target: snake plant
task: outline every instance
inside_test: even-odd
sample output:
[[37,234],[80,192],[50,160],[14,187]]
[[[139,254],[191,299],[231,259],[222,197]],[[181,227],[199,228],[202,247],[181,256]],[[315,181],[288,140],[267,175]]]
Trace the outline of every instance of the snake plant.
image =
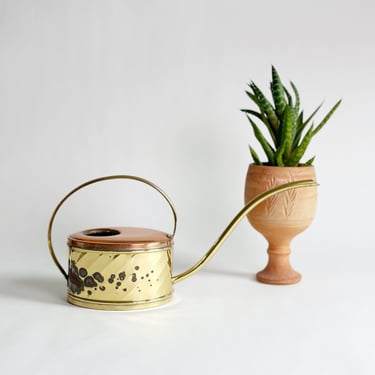
[[[272,80],[270,85],[270,89],[272,96],[272,102],[268,100],[259,87],[252,81],[249,85],[251,91],[245,91],[251,101],[257,106],[257,110],[247,109],[242,109],[246,114],[251,125],[256,139],[262,147],[267,157],[267,163],[262,163],[259,157],[253,147],[249,146],[251,155],[255,164],[260,165],[264,164],[283,167],[288,166],[311,165],[314,160],[315,156],[302,164],[301,161],[311,140],[324,126],[336,110],[340,104],[341,100],[337,102],[319,124],[315,126],[312,120],[322,105],[318,106],[306,120],[304,117],[304,113],[300,108],[300,98],[299,93],[295,85],[291,81],[290,83],[293,93],[293,97],[282,82],[276,69],[272,65]],[[267,130],[269,136],[265,136],[260,129],[255,121],[262,123]]]

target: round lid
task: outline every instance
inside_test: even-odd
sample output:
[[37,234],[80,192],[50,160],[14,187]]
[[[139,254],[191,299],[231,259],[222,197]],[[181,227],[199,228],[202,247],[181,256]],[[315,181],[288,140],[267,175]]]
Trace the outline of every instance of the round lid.
[[154,229],[134,227],[107,227],[105,228],[98,228],[86,230],[72,234],[68,236],[68,245],[78,247],[89,249],[112,250],[142,250],[159,248],[169,246],[173,244],[173,237],[163,232]]

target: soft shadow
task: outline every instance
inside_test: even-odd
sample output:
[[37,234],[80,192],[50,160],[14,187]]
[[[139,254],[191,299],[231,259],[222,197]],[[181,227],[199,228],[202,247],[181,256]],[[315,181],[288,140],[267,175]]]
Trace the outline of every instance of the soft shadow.
[[256,277],[256,273],[248,273],[235,271],[231,270],[215,269],[205,268],[198,272],[201,272],[207,274],[212,274],[226,276],[234,277],[249,280],[253,282],[257,283]]
[[[234,270],[217,268],[213,265],[209,265],[198,270],[196,274],[212,274],[239,278],[248,280],[253,281],[257,283],[256,277],[256,273],[248,272],[243,272]],[[174,262],[174,270],[173,274],[176,275],[181,273],[190,268],[192,264],[191,262],[179,260],[178,262]]]
[[43,303],[65,305],[66,293],[66,282],[60,278],[40,277],[27,276],[23,277],[12,277],[0,276],[0,296],[4,296],[10,298],[25,300]]

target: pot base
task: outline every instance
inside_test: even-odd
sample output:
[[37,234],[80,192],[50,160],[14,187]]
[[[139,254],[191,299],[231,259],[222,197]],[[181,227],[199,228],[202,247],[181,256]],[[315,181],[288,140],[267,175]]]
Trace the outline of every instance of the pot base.
[[278,270],[267,266],[264,270],[261,271],[256,274],[256,279],[260,282],[267,284],[278,285],[289,285],[298,283],[302,278],[301,274],[296,271],[291,267],[287,270],[283,269],[282,270]]

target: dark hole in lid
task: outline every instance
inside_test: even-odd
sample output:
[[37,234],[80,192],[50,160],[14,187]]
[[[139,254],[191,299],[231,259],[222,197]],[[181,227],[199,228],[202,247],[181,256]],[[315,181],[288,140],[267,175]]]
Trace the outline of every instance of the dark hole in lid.
[[95,237],[106,237],[110,236],[119,235],[120,233],[120,231],[113,229],[96,229],[98,230],[93,230],[85,232],[85,235]]

